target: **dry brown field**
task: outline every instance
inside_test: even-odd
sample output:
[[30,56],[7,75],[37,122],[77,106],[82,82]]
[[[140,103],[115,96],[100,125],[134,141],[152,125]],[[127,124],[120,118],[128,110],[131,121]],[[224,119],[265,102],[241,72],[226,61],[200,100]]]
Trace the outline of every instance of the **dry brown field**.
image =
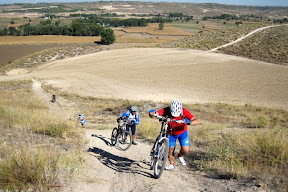
[[[100,36],[94,37],[67,36],[44,35],[42,36],[0,36],[0,66],[6,65],[10,62],[33,53],[46,49],[51,48],[62,46],[69,44],[91,44],[96,41],[100,41],[101,37]],[[170,25],[165,26],[164,30],[158,30],[158,24],[149,24],[149,27],[125,28],[114,28],[116,39],[116,43],[162,43],[179,39],[183,38],[185,35],[189,35],[190,33],[183,32],[180,28],[177,28]]]
[[251,60],[239,57],[203,51],[160,48],[130,48],[128,49],[119,49],[103,51],[98,53],[61,60],[41,65],[37,70],[24,75],[8,76],[2,76],[0,79],[12,79],[38,77],[44,79],[48,83],[63,90],[85,96],[116,98],[138,100],[148,100],[168,102],[175,98],[179,98],[185,103],[229,103],[242,105],[249,104],[277,108],[288,109],[287,99],[288,91],[288,67]]
[[100,39],[100,37],[92,37],[72,36],[65,36],[47,35],[43,35],[41,36],[1,36],[0,39],[0,45],[7,45],[36,44],[58,44],[77,43],[92,43],[95,41],[99,41]]
[[135,27],[123,28],[122,30],[127,33],[145,33],[153,35],[168,35],[183,36],[187,36],[192,34],[190,33],[185,32],[179,28],[176,27],[171,24],[167,24],[167,23],[164,24],[164,28],[163,30],[159,30],[159,24],[157,23],[152,23],[145,27]]

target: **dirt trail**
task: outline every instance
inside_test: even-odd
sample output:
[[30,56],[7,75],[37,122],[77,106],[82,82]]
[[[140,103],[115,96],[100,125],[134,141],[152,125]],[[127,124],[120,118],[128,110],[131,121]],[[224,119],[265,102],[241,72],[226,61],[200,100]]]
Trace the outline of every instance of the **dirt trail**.
[[60,117],[68,119],[74,116],[74,103],[69,102],[63,98],[61,97],[56,97],[56,102],[54,103],[51,102],[52,98],[52,95],[44,91],[41,86],[42,86],[42,83],[40,81],[33,79],[32,80],[33,84],[32,85],[32,89],[36,95],[38,95],[46,104],[49,110],[48,111],[49,114],[51,115]]
[[140,192],[179,191],[196,192],[204,191],[209,192],[238,191],[247,192],[264,191],[262,189],[252,185],[253,184],[242,183],[232,180],[224,180],[212,178],[202,173],[194,172],[189,168],[189,164],[185,167],[181,166],[179,162],[176,162],[176,168],[171,171],[164,171],[163,175],[157,180],[153,178],[153,171],[149,169],[148,163],[150,150],[152,146],[142,140],[138,140],[138,145],[133,145],[126,151],[120,151],[110,145],[110,130],[96,130],[89,129],[85,130],[86,138],[90,140],[86,147],[87,151],[85,166],[79,170],[69,185],[64,188],[64,192],[75,192],[79,191],[92,192],[96,191],[107,192],[129,192],[127,191]]
[[[237,39],[237,40],[231,42],[218,47],[214,48],[210,50],[211,52],[216,51],[221,48],[226,47],[239,42],[251,36],[256,33],[269,28],[274,27],[281,26],[283,25],[271,25],[273,26],[268,26],[260,28],[257,29],[253,31],[242,37]],[[285,25],[287,25],[286,23]]]
[[[89,142],[85,146],[84,150],[85,164],[77,171],[73,175],[69,183],[64,186],[61,191],[66,192],[92,192],[96,191],[107,192],[124,192],[128,191],[139,192],[179,191],[196,192],[204,191],[209,192],[237,191],[250,192],[264,191],[262,189],[247,183],[242,183],[232,180],[222,180],[210,177],[202,173],[196,172],[189,168],[190,165],[184,167],[178,162],[176,162],[176,168],[171,171],[165,171],[160,179],[153,179],[153,172],[149,166],[149,156],[152,145],[138,138],[138,145],[133,145],[126,151],[120,151],[110,144],[111,130],[106,130],[84,129],[84,140]],[[34,79],[32,89],[40,98],[44,100],[49,108],[49,112],[53,114],[65,114],[66,118],[74,116],[72,112],[75,108],[72,104],[60,97],[58,99],[61,103],[50,103],[48,94],[41,87],[41,82]],[[67,113],[67,106],[70,106],[70,113]]]

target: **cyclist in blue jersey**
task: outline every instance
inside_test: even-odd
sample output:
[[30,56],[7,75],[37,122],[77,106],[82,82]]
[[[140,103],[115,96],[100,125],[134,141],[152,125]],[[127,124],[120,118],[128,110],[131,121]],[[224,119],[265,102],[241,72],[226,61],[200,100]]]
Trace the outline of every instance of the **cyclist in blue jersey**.
[[80,121],[83,128],[85,128],[86,124],[86,120],[84,116],[84,114],[83,116],[80,112],[79,114],[78,121]]
[[121,118],[127,117],[127,121],[126,130],[129,131],[131,127],[132,135],[132,144],[137,145],[136,140],[135,142],[136,125],[139,125],[140,120],[140,116],[137,112],[138,110],[136,106],[132,106],[130,109],[123,113],[120,117]]

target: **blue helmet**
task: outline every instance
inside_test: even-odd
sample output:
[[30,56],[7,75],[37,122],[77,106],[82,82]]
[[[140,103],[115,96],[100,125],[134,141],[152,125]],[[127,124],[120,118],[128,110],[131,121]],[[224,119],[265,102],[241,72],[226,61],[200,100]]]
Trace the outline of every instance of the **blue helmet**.
[[131,109],[132,112],[137,112],[138,110],[136,106],[132,106]]

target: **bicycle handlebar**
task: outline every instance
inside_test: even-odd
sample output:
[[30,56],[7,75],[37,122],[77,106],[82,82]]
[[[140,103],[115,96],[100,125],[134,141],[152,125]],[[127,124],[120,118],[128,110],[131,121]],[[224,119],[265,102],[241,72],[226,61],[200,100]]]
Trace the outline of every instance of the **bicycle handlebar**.
[[126,117],[121,117],[117,118],[117,121],[119,124],[121,119],[123,122],[127,122],[128,121],[128,117],[124,116]]
[[155,114],[153,116],[157,118],[158,119],[160,120],[158,121],[169,122],[174,122],[178,124],[179,124],[183,123],[188,124],[188,122],[190,122],[186,117],[185,120],[179,120],[173,119],[166,117]]

